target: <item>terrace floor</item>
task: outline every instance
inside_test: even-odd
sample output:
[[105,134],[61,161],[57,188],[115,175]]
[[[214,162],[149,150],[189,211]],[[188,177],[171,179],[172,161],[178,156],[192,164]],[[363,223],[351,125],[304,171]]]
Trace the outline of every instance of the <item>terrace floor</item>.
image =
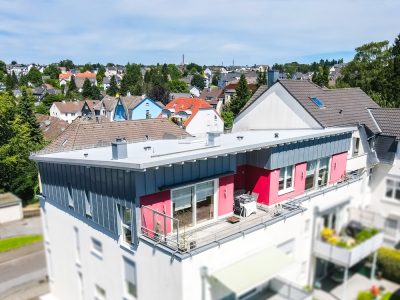
[[194,248],[198,248],[214,242],[218,243],[218,241],[238,233],[243,233],[252,228],[259,226],[267,226],[281,220],[303,211],[305,209],[301,207],[302,206],[291,204],[292,203],[282,204],[278,211],[273,207],[269,207],[265,205],[257,203],[257,212],[245,217],[235,215],[234,216],[239,218],[239,222],[233,224],[229,222],[228,217],[219,220],[199,227],[179,232],[179,237],[181,241],[185,241],[188,245],[192,244],[192,249],[188,249],[188,252]]

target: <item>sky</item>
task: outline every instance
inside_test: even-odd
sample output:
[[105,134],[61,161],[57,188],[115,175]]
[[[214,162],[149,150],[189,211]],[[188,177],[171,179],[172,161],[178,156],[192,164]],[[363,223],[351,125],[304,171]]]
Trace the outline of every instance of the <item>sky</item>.
[[205,65],[241,65],[284,63],[295,61],[306,63],[321,59],[343,58],[347,61],[353,58],[355,48],[367,42],[389,40],[391,44],[400,32],[400,1],[394,0],[216,0],[191,1],[187,0],[0,0],[0,59],[8,63],[14,60],[21,63],[46,63],[57,62],[63,59],[71,59],[77,64],[110,62],[124,64],[131,62],[147,64],[162,63],[181,63],[183,53],[186,61]]

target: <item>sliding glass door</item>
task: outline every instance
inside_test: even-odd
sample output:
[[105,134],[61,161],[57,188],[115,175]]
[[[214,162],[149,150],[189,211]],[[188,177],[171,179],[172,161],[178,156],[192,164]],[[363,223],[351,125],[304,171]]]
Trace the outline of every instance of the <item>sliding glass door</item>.
[[214,207],[215,205],[214,188],[215,190],[214,180],[212,180],[173,190],[171,194],[173,209],[173,217],[179,220],[179,228],[188,228],[214,219],[215,215]]

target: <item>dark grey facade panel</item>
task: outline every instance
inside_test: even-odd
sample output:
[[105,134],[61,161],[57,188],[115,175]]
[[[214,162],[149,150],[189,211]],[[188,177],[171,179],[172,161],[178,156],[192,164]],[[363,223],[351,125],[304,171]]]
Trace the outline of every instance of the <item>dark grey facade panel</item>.
[[378,136],[375,141],[375,149],[379,160],[386,163],[393,163],[396,151],[397,151],[397,143],[394,137],[382,136]]

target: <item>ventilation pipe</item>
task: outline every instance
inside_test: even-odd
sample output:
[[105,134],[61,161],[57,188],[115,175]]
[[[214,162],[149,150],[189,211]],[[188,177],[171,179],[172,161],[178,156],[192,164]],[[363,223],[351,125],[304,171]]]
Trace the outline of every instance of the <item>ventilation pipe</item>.
[[115,160],[123,159],[127,158],[127,143],[125,139],[121,138],[117,138],[115,142],[112,143],[112,159]]

